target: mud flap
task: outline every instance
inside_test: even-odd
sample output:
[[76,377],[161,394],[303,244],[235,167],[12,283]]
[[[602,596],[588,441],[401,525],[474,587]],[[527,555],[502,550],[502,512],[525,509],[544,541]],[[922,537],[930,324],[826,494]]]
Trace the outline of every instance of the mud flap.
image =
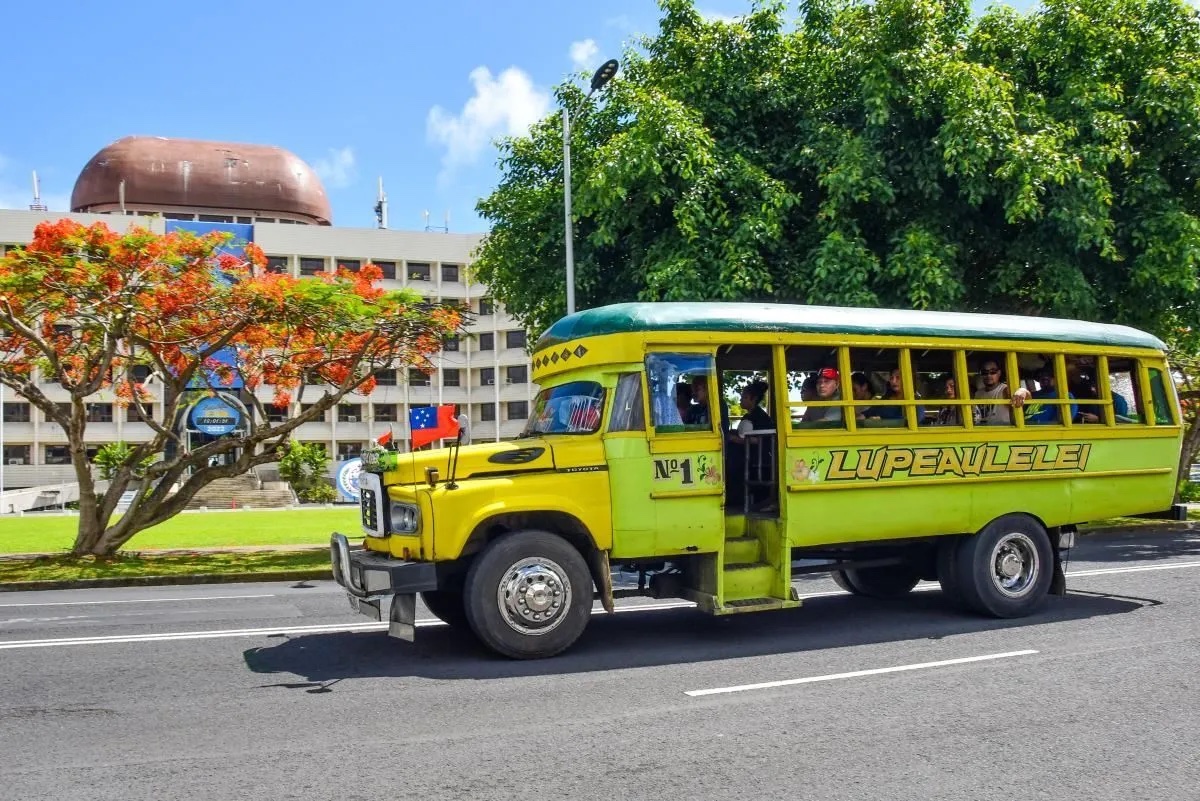
[[411,642],[415,641],[415,610],[416,594],[393,594],[389,617],[389,625],[388,632],[389,636]]
[[1061,554],[1058,549],[1055,549],[1054,558],[1054,564],[1052,580],[1049,590],[1049,594],[1061,596],[1065,596],[1066,592],[1066,581],[1062,561]]
[[601,603],[606,612],[611,613],[615,611],[613,595],[611,569],[607,551],[595,550],[589,554],[588,562]]

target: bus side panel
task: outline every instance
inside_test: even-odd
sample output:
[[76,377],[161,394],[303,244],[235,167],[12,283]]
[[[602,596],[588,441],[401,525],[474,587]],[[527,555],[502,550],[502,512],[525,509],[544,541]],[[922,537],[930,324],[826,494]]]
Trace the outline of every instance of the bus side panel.
[[1128,436],[1115,436],[1094,441],[1086,473],[1072,480],[1072,506],[1070,519],[1062,522],[1079,523],[1123,515],[1166,511],[1173,501],[1176,487],[1176,467],[1179,456],[1178,428],[1164,428],[1158,431],[1143,429],[1128,432]]

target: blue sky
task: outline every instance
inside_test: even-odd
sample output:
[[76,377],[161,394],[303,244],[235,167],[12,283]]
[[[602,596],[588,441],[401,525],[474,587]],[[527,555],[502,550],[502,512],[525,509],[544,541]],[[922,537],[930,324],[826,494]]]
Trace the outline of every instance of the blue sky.
[[[385,179],[391,228],[414,229],[444,224],[447,211],[451,231],[483,231],[473,206],[497,181],[495,136],[519,132],[552,109],[551,87],[575,72],[587,75],[639,33],[654,32],[659,14],[654,0],[511,0],[369,1],[260,0],[250,3],[209,0],[201,3],[65,0],[50,7],[37,3],[8,3],[3,16],[6,75],[0,98],[4,112],[0,129],[0,208],[25,208],[32,196],[31,171],[38,170],[44,200],[52,210],[66,211],[76,175],[93,153],[122,136],[137,134],[279,145],[306,160],[321,174],[332,203],[335,226],[372,227],[377,176]],[[709,16],[735,16],[749,9],[749,0],[697,0],[697,7]],[[1008,4],[1028,9],[1032,0],[1014,0]]]

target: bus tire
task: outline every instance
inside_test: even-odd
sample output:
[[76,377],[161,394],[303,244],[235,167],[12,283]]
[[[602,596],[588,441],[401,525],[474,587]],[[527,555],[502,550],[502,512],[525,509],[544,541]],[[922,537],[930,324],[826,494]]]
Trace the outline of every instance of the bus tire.
[[460,630],[469,630],[469,623],[467,617],[462,588],[427,591],[420,593],[422,600],[432,615],[448,625],[452,628]]
[[1053,578],[1054,556],[1047,532],[1036,520],[1024,515],[1006,515],[991,522],[975,535],[961,540],[955,552],[953,575],[964,605],[979,613],[1001,618],[1014,618],[1031,614],[1044,602]]
[[920,580],[920,575],[915,569],[905,563],[893,566],[838,570],[833,572],[833,580],[843,589],[855,595],[884,600],[894,600],[908,595]]
[[471,628],[485,646],[507,657],[518,659],[546,658],[558,654],[573,644],[583,632],[590,620],[594,591],[590,571],[582,555],[563,538],[547,531],[525,530],[505,535],[491,542],[473,562],[465,582],[465,612]]

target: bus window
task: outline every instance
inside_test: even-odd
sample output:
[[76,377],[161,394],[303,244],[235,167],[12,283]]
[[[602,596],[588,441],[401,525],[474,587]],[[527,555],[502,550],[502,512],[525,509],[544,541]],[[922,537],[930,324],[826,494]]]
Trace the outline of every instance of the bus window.
[[1171,408],[1174,403],[1170,400],[1171,396],[1164,382],[1163,372],[1159,369],[1151,367],[1148,371],[1156,425],[1170,425],[1174,422]]
[[826,347],[789,347],[784,354],[787,368],[788,396],[791,426],[793,430],[814,429],[845,429],[846,403],[844,399],[849,391],[849,381],[847,376],[843,376],[839,368],[838,349]]
[[992,353],[968,352],[968,371],[973,377],[971,397],[977,401],[974,414],[979,425],[996,425],[1009,426],[1013,424],[1011,393],[1010,387],[1021,386],[1018,376],[1008,376],[1008,355],[1002,352]]
[[646,366],[651,404],[651,414],[656,433],[704,432],[713,430],[711,401],[706,395],[711,391],[714,361],[710,354],[675,354],[653,353],[646,356]]
[[[860,428],[895,427],[906,428],[905,408],[912,405],[912,397],[904,386],[902,362],[906,352],[899,349],[855,348],[850,351],[856,419]],[[916,405],[916,418],[918,425],[923,423],[926,411],[924,405]]]
[[645,431],[645,425],[641,373],[625,373],[620,376],[614,396],[613,405],[609,428],[609,432],[628,431]]
[[1126,358],[1109,358],[1109,374],[1108,378],[1112,398],[1115,420],[1118,425],[1141,424],[1145,422],[1142,409],[1141,392],[1137,376],[1137,361]]
[[969,385],[964,376],[959,376],[956,364],[956,350],[914,349],[912,353],[914,389],[919,397],[929,399],[930,403],[925,408],[925,419],[917,421],[922,425],[930,425],[963,427],[964,415],[971,415],[975,407],[964,399],[969,400],[969,392],[959,392],[960,387],[967,389]]

